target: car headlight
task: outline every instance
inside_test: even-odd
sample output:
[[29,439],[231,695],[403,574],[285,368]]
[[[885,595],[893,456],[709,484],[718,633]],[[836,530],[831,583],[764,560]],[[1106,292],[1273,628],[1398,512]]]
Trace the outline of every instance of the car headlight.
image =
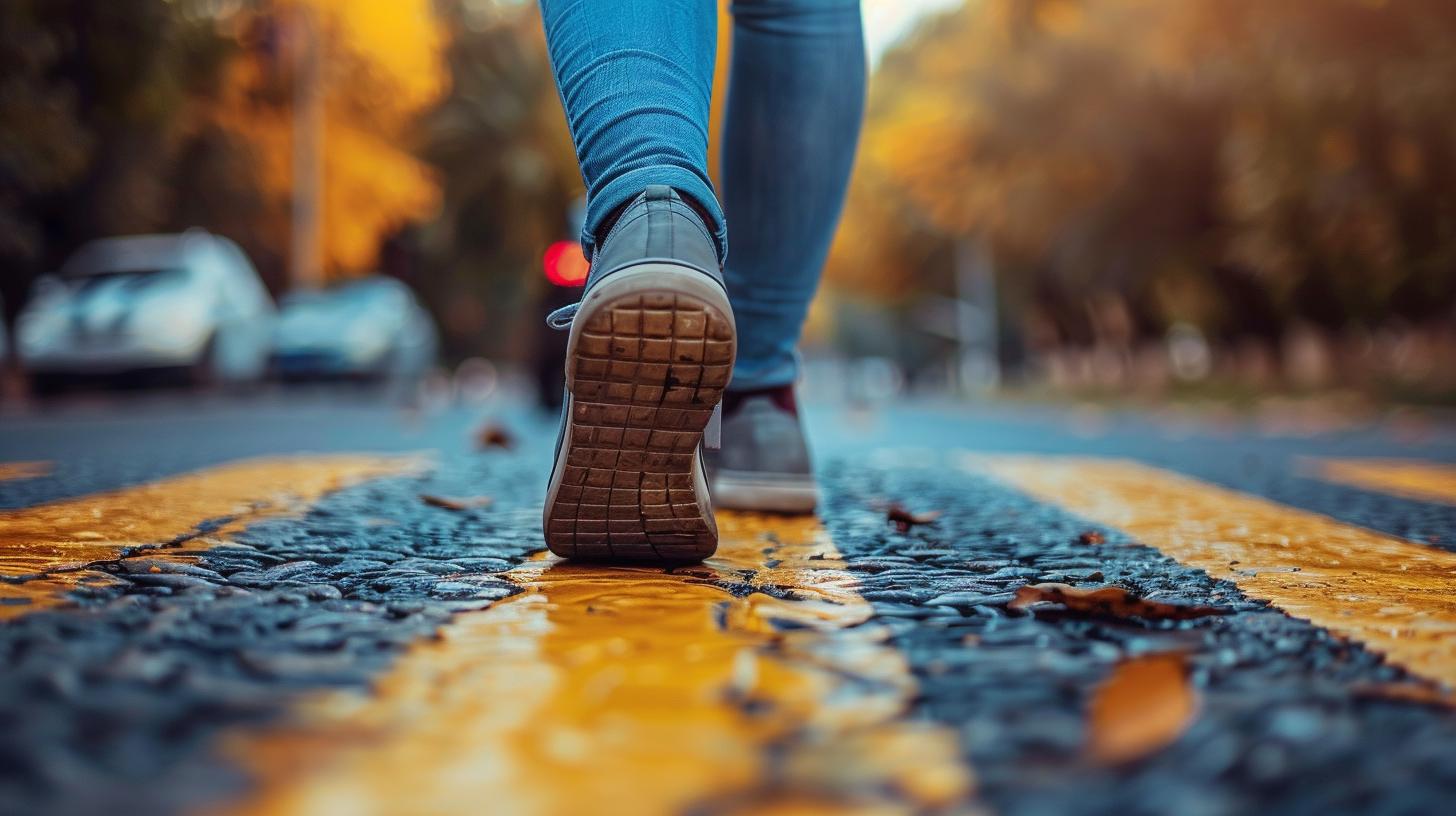
[[65,332],[67,321],[64,314],[57,310],[42,308],[34,308],[22,314],[17,327],[17,335],[18,345],[22,355],[37,353],[43,350],[46,346],[55,344],[61,335]]
[[378,325],[366,322],[359,322],[348,329],[344,336],[346,355],[355,362],[363,362],[371,360],[383,354],[388,346],[388,338]]
[[135,322],[138,339],[147,348],[158,351],[184,351],[201,346],[206,341],[210,326],[208,318],[196,310],[182,309],[163,310],[158,307],[137,315]]

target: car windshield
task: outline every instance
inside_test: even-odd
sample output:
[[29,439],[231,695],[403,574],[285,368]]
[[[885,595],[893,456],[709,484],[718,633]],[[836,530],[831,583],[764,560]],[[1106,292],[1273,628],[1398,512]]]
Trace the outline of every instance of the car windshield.
[[367,311],[379,310],[394,305],[395,292],[380,286],[366,284],[341,287],[333,290],[298,292],[286,296],[283,302],[285,313],[322,318],[333,317],[347,317]]
[[184,270],[169,268],[95,272],[63,278],[64,283],[75,295],[84,295],[103,288],[113,288],[129,291],[136,291],[179,280],[185,275]]

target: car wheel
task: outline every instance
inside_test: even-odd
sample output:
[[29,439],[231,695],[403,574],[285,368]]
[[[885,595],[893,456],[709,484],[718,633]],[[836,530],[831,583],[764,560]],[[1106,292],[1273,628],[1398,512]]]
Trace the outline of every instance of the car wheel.
[[189,384],[198,389],[210,389],[216,386],[218,381],[216,358],[217,339],[215,335],[207,340],[197,358],[187,372]]
[[71,389],[74,384],[72,379],[59,374],[48,373],[31,374],[30,387],[33,394],[42,397],[50,397],[62,395]]

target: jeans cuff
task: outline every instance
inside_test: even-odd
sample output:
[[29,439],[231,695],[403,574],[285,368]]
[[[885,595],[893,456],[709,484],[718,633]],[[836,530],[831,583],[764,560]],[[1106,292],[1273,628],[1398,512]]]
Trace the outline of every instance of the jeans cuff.
[[727,390],[732,391],[745,391],[775,388],[795,383],[799,373],[799,357],[796,353],[786,359],[777,359],[772,361],[758,362],[746,360],[740,357],[736,362]]
[[624,173],[603,186],[589,200],[581,237],[584,253],[589,260],[593,257],[596,249],[596,237],[601,225],[616,208],[632,200],[650,185],[659,184],[667,185],[692,198],[710,215],[711,222],[706,225],[713,236],[720,264],[725,260],[727,251],[727,230],[721,206],[711,185],[696,173],[678,166],[655,166],[641,168]]

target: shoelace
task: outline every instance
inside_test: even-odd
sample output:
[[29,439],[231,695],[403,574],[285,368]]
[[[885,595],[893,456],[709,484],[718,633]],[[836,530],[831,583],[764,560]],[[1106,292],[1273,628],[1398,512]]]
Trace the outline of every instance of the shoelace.
[[546,319],[548,327],[555,330],[568,330],[576,314],[579,310],[581,303],[577,302],[556,309],[549,313]]

